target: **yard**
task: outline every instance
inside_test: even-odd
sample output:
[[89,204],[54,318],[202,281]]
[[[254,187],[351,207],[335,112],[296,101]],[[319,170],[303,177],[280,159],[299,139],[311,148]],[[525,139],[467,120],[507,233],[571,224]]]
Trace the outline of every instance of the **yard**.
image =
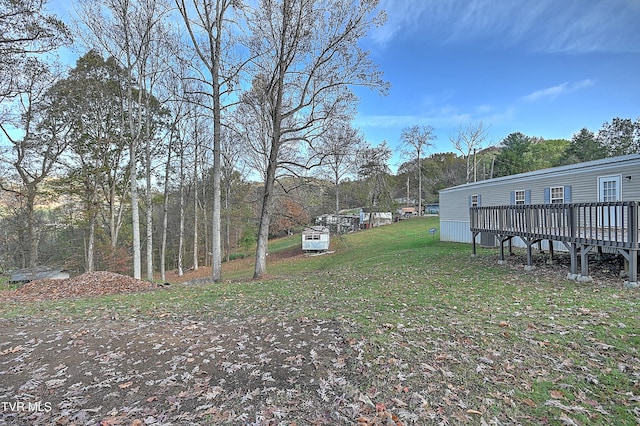
[[[62,291],[54,301],[37,301],[43,296],[2,290],[4,303],[0,309],[0,424],[118,425],[221,424],[277,425],[537,424],[578,425],[640,424],[640,326],[637,290],[622,290],[622,281],[607,264],[592,268],[593,283],[565,281],[566,267],[539,264],[537,269],[523,273],[523,258],[509,259],[509,265],[496,266],[497,251],[480,250],[477,258],[470,258],[470,245],[440,242],[427,231],[437,225],[437,218],[416,218],[399,223],[332,239],[332,255],[305,257],[299,249],[300,236],[277,242],[282,248],[271,248],[268,279],[250,282],[252,261],[245,259],[225,264],[225,282],[213,285],[178,283],[155,289],[124,277],[110,281],[91,275],[82,289],[98,289],[93,297],[83,297],[80,289],[70,298]],[[107,295],[106,287],[119,289]]]

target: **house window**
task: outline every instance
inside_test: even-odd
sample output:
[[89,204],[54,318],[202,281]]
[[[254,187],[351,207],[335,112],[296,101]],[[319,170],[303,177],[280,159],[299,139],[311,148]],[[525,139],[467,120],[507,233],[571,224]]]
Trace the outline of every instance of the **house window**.
[[560,186],[561,187],[551,187],[550,190],[550,201],[552,204],[557,203],[564,203],[564,187]]
[[525,191],[523,190],[517,190],[514,195],[515,197],[515,204],[518,205],[524,205],[525,203]]
[[476,194],[472,195],[471,196],[471,202],[470,200],[471,207],[477,207],[479,206],[478,195]]

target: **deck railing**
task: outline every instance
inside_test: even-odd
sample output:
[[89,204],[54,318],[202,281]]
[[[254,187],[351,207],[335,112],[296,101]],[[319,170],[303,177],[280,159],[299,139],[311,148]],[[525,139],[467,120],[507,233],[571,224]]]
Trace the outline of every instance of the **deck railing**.
[[[640,286],[638,279],[638,260],[640,251],[639,220],[639,200],[618,202],[518,205],[478,207],[470,207],[470,229],[472,233],[473,254],[476,255],[476,238],[478,234],[493,235],[500,245],[500,260],[504,261],[504,244],[514,237],[520,237],[527,245],[527,259],[528,267],[532,267],[532,246],[544,240],[562,242],[571,254],[571,265],[569,277],[581,280],[589,279],[588,268],[588,253],[595,247],[610,247],[616,252],[624,256],[628,263],[628,280],[625,285],[634,288]],[[550,242],[549,249],[553,254],[553,246]],[[580,271],[578,271],[578,259],[580,259]]]
[[640,248],[638,224],[639,201],[623,201],[617,202],[519,205],[475,207],[470,208],[470,229],[474,236],[481,232],[505,236],[517,236],[529,239],[553,240],[568,243],[636,249]]

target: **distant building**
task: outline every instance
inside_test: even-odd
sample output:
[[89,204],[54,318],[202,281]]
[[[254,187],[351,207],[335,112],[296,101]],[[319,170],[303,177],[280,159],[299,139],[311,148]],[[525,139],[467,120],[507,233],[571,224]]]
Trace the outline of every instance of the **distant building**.
[[438,204],[426,204],[424,207],[424,214],[429,215],[438,215],[440,211],[440,205]]
[[27,282],[43,279],[47,279],[60,280],[69,278],[69,272],[61,268],[55,268],[41,266],[11,271],[11,277],[10,281],[13,283],[29,283]]
[[391,224],[393,223],[393,217],[392,212],[368,212],[363,209],[360,212],[360,227],[363,229]]
[[315,227],[306,228],[302,233],[302,249],[306,252],[312,251],[319,252],[328,251],[330,244],[330,232],[328,228],[323,226],[313,226]]

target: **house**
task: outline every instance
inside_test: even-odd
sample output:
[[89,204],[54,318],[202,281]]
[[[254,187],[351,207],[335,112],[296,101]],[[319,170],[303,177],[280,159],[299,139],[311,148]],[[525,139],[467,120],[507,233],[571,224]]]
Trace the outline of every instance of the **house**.
[[427,215],[438,215],[440,209],[439,204],[426,204],[424,207],[424,214]]
[[11,272],[10,282],[13,283],[29,283],[27,282],[43,279],[52,279],[57,280],[70,278],[69,272],[61,268],[54,268],[42,266],[37,267],[15,270]]
[[367,229],[371,227],[374,227],[391,224],[393,223],[393,217],[392,212],[374,212],[366,211],[369,209],[360,209],[360,225],[361,229]]
[[530,251],[533,244],[537,244],[542,249],[571,251],[572,260],[580,253],[582,260],[582,276],[586,275],[587,267],[586,254],[594,247],[604,251],[622,253],[630,263],[630,277],[637,266],[638,232],[636,211],[640,195],[640,153],[535,171],[460,185],[440,191],[440,240],[463,242],[491,246],[500,245],[501,251],[505,242],[528,249],[530,262]]
[[302,249],[306,252],[312,251],[319,252],[323,252],[328,250],[330,245],[330,232],[327,227],[319,226],[313,226],[315,227],[306,228],[302,233]]
[[325,214],[316,218],[315,221],[315,225],[327,227],[334,233],[339,234],[357,231],[359,228],[359,224],[360,218],[359,214],[351,214],[347,212],[342,214]]
[[587,203],[603,201],[631,201],[640,200],[640,153],[603,159],[582,163],[513,175],[465,184],[440,190],[440,237],[442,241],[472,242],[469,211],[470,207],[530,204],[565,203]]
[[418,215],[418,211],[417,207],[403,207],[397,211],[397,215],[398,214],[400,218],[407,218],[411,217],[416,216]]

